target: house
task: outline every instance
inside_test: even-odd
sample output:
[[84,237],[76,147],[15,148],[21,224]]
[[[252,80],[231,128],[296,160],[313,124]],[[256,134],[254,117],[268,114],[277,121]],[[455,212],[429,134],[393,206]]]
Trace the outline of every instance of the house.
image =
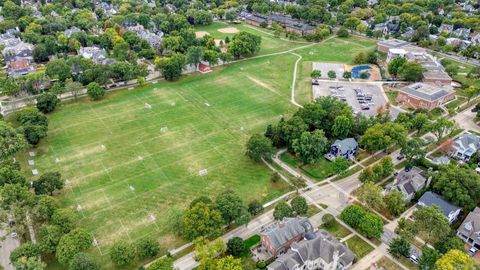
[[73,33],[81,32],[82,30],[77,27],[74,26],[70,28],[65,30],[64,33],[69,39]]
[[461,210],[461,208],[452,204],[444,199],[439,195],[432,192],[428,191],[420,198],[417,204],[417,208],[422,207],[429,207],[433,205],[435,205],[439,207],[444,215],[448,220],[450,224],[451,223],[454,222],[457,218]]
[[406,31],[401,35],[401,37],[407,40],[410,40],[413,36],[415,32],[415,30],[411,27],[407,27]]
[[303,217],[297,217],[293,218],[285,218],[281,221],[276,222],[265,228],[260,231],[261,241],[262,245],[272,257],[276,257],[278,255],[283,254],[289,249],[292,244],[301,240],[308,233],[313,231],[313,227],[307,218]]
[[459,38],[464,39],[468,38],[470,35],[471,29],[469,28],[458,28],[453,31],[453,35],[454,35]]
[[377,45],[377,50],[386,53],[388,53],[389,50],[395,48],[402,48],[407,45],[410,44],[406,41],[397,39],[388,39],[386,40],[380,41]]
[[240,16],[245,22],[246,23],[254,26],[259,27],[264,23],[268,24],[268,16],[263,15],[259,14],[254,14],[242,11],[240,14]]
[[353,159],[358,149],[358,145],[357,141],[353,138],[345,138],[347,139],[340,140],[336,140],[330,147],[330,151],[325,156],[327,159],[332,161],[337,157],[343,157],[347,159]]
[[143,25],[137,24],[136,25],[128,26],[127,29],[131,31],[136,33],[137,37],[141,39],[146,40],[153,48],[158,49],[160,48],[161,43],[163,35],[163,32],[159,31],[158,35],[154,33],[143,27]]
[[376,24],[372,30],[374,32],[380,32],[384,35],[388,34],[388,28],[386,23],[378,23],[380,24]]
[[450,33],[454,30],[454,26],[452,25],[446,24],[442,24],[439,28],[439,30],[438,28],[439,33],[445,32],[446,33]]
[[411,84],[402,88],[398,90],[397,100],[400,104],[415,108],[422,108],[427,110],[431,110],[455,98],[455,92],[451,86],[438,85],[432,84],[420,83]]
[[282,255],[269,265],[267,269],[270,270],[315,270],[319,269],[326,270],[347,270],[353,263],[356,255],[337,239],[329,233],[323,230],[320,230],[315,233],[311,232],[306,234],[304,239],[302,241],[292,244],[290,249],[286,254]]
[[295,32],[303,36],[308,35],[315,33],[315,28],[312,26],[303,22],[304,21],[294,19],[290,17],[281,14],[275,13],[269,16],[255,13],[241,12],[239,16],[245,21],[245,23],[259,27],[263,24],[270,25],[275,22],[284,27],[286,32]]
[[9,63],[8,66],[8,72],[10,76],[15,77],[28,74],[35,71],[33,66],[31,65],[31,61],[30,61],[26,59],[18,59],[20,60],[15,60]]
[[470,160],[471,157],[479,151],[480,147],[480,137],[476,135],[467,132],[465,133],[464,133],[460,136],[454,141],[453,146],[454,151],[453,156],[462,160],[466,161]]
[[391,61],[396,58],[403,57],[408,53],[407,50],[406,50],[402,48],[390,48],[388,51],[387,57],[386,60],[387,63]]
[[465,243],[471,244],[474,248],[480,249],[480,208],[476,207],[473,211],[469,213],[463,222],[457,230],[457,236],[461,238]]
[[390,22],[388,23],[387,24],[388,33],[392,35],[393,35],[397,34],[400,30],[400,24],[396,22]]
[[95,46],[91,46],[93,47],[84,47],[80,48],[79,52],[80,53],[78,54],[87,59],[91,59],[96,63],[103,63],[103,62],[106,58],[106,53],[105,49]]
[[403,170],[396,175],[394,183],[387,185],[386,191],[398,190],[402,193],[405,201],[409,202],[414,197],[416,193],[426,185],[426,178],[420,173],[422,172],[418,167],[413,167],[410,171]]
[[473,45],[475,45],[480,44],[480,32],[478,32],[474,33],[471,37],[471,41]]

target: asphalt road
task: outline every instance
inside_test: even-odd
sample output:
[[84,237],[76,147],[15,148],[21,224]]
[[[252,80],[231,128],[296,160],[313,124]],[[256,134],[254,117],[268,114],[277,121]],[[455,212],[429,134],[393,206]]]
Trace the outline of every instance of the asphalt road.
[[459,113],[453,117],[453,120],[462,128],[468,130],[474,130],[480,132],[480,127],[476,124],[474,120],[477,114],[471,111],[474,107],[476,105],[473,105],[473,106]]
[[0,230],[0,234],[1,236],[5,235],[5,240],[3,240],[0,244],[0,265],[4,267],[5,269],[6,270],[15,270],[15,268],[10,264],[10,260],[9,257],[11,252],[20,245],[20,243],[17,238],[12,238],[10,234],[7,235],[6,236],[7,232],[3,230]]

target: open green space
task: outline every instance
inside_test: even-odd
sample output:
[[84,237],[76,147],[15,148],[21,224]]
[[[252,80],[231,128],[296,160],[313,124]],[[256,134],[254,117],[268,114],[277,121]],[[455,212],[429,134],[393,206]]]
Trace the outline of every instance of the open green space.
[[325,226],[325,224],[323,224],[319,227],[329,232],[334,236],[339,239],[341,239],[351,234],[352,232],[348,229],[335,220],[331,226]]
[[356,255],[356,261],[360,260],[362,258],[375,249],[366,242],[359,237],[359,236],[356,235],[346,240],[345,243],[346,243],[348,248]]
[[291,154],[287,152],[284,153],[279,156],[281,160],[290,166],[296,168],[300,170],[308,176],[315,179],[320,181],[325,179],[335,174],[332,164],[334,164],[324,158],[312,164],[308,164],[300,165],[303,163]]
[[[102,101],[92,102],[84,98],[63,104],[55,113],[49,115],[49,135],[34,150],[37,155],[33,158],[27,157],[27,152],[19,154],[18,158],[26,174],[30,175],[33,167],[41,172],[59,171],[67,181],[64,191],[59,196],[62,206],[78,210],[81,226],[91,231],[99,245],[91,251],[106,269],[113,269],[108,257],[110,245],[121,239],[133,242],[148,235],[159,240],[162,252],[185,243],[169,225],[169,214],[172,209],[184,209],[194,197],[207,194],[212,197],[226,189],[232,189],[246,201],[257,199],[265,203],[292,189],[283,180],[273,184],[270,180],[271,173],[265,165],[254,163],[245,156],[245,143],[252,133],[262,133],[268,124],[278,121],[282,116],[292,114],[296,109],[290,102],[290,88],[296,56],[289,53],[284,53],[233,63],[224,67],[217,68],[210,74],[185,76],[176,82],[161,82],[147,85],[129,91],[125,90],[109,93]],[[312,45],[311,50],[299,49],[299,53],[309,60],[326,61],[333,48],[340,55],[338,59],[351,61],[357,50],[348,48],[364,48],[363,42],[354,38],[346,40],[334,38],[324,43]],[[281,40],[260,32],[262,39],[262,54],[281,51],[305,45]],[[227,25],[216,23],[201,30],[210,31]],[[58,264],[52,262],[48,269],[63,269]],[[27,159],[35,159],[35,167],[28,166]],[[200,177],[200,171],[205,169],[207,174]],[[247,26],[233,25],[240,29]],[[257,31],[248,27],[248,32]]]

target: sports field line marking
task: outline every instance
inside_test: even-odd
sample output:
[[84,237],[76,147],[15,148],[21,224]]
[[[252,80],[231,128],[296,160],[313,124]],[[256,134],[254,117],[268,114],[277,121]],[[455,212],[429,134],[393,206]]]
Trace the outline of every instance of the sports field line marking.
[[93,109],[91,105],[89,105],[90,110],[93,112],[96,117],[103,125],[107,131],[111,134],[113,134],[113,133],[110,129],[105,123],[99,116],[97,112]]
[[[127,235],[131,242],[131,238],[129,234],[128,229],[124,225],[122,221],[122,218],[118,218],[118,221],[119,219],[121,225],[125,231]],[[102,192],[105,198],[109,204],[109,207],[112,208],[112,204],[110,200],[103,189],[102,188]]]

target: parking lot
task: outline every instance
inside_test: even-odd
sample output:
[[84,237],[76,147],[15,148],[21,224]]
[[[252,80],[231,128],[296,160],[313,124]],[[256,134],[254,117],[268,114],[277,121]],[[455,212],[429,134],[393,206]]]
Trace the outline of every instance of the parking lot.
[[[334,96],[346,102],[357,112],[369,116],[377,115],[377,109],[380,107],[386,108],[387,100],[380,86],[372,83],[357,83],[338,81],[339,82],[322,80],[312,86],[313,92],[313,97],[316,98],[323,96]],[[395,108],[391,108],[390,111],[392,116],[396,116],[399,111]]]

